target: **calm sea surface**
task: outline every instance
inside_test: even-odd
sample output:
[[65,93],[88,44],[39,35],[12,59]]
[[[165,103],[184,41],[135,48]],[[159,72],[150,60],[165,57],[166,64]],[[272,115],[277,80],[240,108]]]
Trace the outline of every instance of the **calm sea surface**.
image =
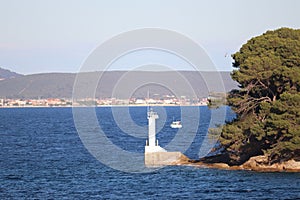
[[[11,109],[0,109],[0,199],[136,199],[276,199],[300,199],[300,173],[259,173],[247,171],[233,171],[174,166],[164,168],[148,173],[127,173],[113,169],[103,164],[92,156],[82,143],[75,127],[71,108],[16,108]],[[107,136],[114,144],[125,150],[140,153],[144,151],[145,138],[129,136],[119,129],[114,119],[111,108],[96,108],[97,116],[102,116],[99,123]],[[200,107],[200,121],[197,134],[185,154],[192,158],[197,158],[201,144],[209,126],[211,111],[206,107]],[[161,146],[165,146],[176,136],[176,130],[168,128],[173,117],[180,118],[180,107],[166,107],[164,110],[166,123],[162,127],[157,136]],[[132,120],[141,127],[146,127],[147,123],[146,113],[147,109],[143,107],[133,107],[128,109]],[[234,115],[228,110],[226,118],[230,120]],[[190,107],[192,113],[194,108]]]

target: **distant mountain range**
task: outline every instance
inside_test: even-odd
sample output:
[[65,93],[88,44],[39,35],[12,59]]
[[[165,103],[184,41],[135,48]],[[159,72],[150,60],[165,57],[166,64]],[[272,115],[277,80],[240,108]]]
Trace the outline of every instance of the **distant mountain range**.
[[15,78],[23,76],[24,75],[19,74],[15,72],[9,71],[11,70],[4,69],[0,67],[0,80]]
[[[102,74],[95,92],[95,97],[100,98],[109,98],[114,97],[122,99],[131,97],[140,98],[146,98],[149,92],[151,97],[155,96],[158,97],[164,95],[171,95],[193,97],[207,97],[210,92],[219,92],[220,88],[213,84],[216,78],[219,74],[224,84],[225,90],[228,91],[237,87],[237,83],[232,80],[230,76],[230,72],[203,72],[199,73],[194,71],[181,71],[177,72],[171,71],[160,72],[140,71],[108,71],[103,73],[99,72],[91,72],[83,73],[85,83],[82,89],[83,91],[88,90],[89,81],[94,77],[98,77]],[[77,74],[73,73],[50,73],[26,75],[21,75],[13,72],[7,73],[8,70],[1,69],[1,77],[5,77],[5,79],[0,81],[0,98],[19,98],[24,99],[47,98],[72,98],[73,86]],[[188,90],[186,86],[183,86],[187,83],[192,89]],[[141,83],[147,79],[148,84]],[[209,90],[207,82],[210,82]],[[87,97],[83,95],[82,98]],[[6,73],[9,75],[4,75]]]

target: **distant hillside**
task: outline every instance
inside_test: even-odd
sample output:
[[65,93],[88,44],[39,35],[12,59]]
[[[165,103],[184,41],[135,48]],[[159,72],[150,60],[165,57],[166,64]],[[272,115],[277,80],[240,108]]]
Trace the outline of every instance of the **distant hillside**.
[[9,71],[11,70],[4,69],[0,67],[0,80],[9,79],[24,76],[20,74],[19,74],[15,72]]
[[[110,71],[104,73],[99,82],[96,92],[96,97],[104,98],[109,97],[125,98],[132,97],[146,97],[149,90],[152,95],[158,95],[173,94],[166,85],[156,84],[154,83],[160,83],[162,79],[168,85],[172,85],[176,90],[177,95],[192,97],[196,95],[199,97],[207,97],[209,91],[217,92],[218,88],[211,87],[209,90],[202,76],[206,77],[207,80],[214,81],[213,78],[217,72],[201,72],[201,74],[192,71],[172,72],[160,72],[138,71],[129,73],[125,71]],[[0,98],[22,98],[26,99],[31,98],[72,98],[73,85],[77,74],[69,73],[46,73],[44,74],[37,74],[21,76],[11,79],[7,79],[0,81]],[[230,72],[220,72],[226,91],[229,91],[238,86],[230,77]],[[178,74],[188,81],[195,93],[187,90],[183,87],[178,79]],[[99,72],[84,73],[87,84],[91,77],[99,76]],[[126,89],[120,90],[114,95],[117,86],[125,86],[136,89],[132,91]],[[154,84],[140,85],[140,80],[150,80]],[[125,83],[119,82],[125,79],[127,79]],[[87,88],[83,88],[84,91]]]

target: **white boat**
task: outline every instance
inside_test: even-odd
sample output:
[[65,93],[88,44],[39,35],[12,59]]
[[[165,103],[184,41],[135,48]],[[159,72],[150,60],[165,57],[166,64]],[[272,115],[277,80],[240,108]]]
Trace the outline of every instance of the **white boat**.
[[181,121],[173,121],[170,126],[172,128],[182,128],[182,126]]

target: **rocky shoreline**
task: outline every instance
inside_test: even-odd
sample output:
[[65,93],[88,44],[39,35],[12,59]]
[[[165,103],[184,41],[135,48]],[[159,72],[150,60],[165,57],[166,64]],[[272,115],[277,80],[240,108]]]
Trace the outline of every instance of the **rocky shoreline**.
[[291,160],[280,163],[276,163],[271,165],[267,164],[267,158],[264,156],[254,156],[256,157],[251,157],[248,161],[241,165],[235,166],[229,166],[228,164],[224,163],[208,163],[201,161],[197,161],[188,159],[187,157],[183,157],[179,160],[173,163],[172,164],[172,165],[185,166],[192,166],[202,168],[213,168],[217,169],[234,170],[245,170],[261,172],[300,172],[300,161]]

